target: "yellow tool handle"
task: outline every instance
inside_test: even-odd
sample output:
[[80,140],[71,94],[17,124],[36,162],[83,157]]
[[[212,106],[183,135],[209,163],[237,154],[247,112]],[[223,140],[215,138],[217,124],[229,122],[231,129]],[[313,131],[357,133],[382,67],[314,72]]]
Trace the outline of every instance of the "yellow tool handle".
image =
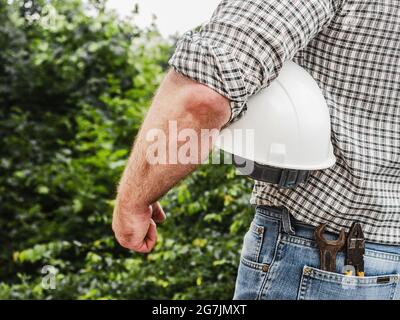
[[[346,276],[353,276],[353,272],[350,270],[348,271],[347,271],[343,274]],[[365,272],[357,272],[357,276],[360,277],[365,277]]]

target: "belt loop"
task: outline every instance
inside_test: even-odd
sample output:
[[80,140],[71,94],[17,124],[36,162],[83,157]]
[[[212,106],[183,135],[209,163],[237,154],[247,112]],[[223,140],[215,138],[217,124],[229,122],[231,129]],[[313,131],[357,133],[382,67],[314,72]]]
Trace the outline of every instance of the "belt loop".
[[284,207],[283,206],[282,213],[282,221],[283,231],[287,234],[291,235],[295,235],[295,232],[291,224],[291,216],[288,210]]

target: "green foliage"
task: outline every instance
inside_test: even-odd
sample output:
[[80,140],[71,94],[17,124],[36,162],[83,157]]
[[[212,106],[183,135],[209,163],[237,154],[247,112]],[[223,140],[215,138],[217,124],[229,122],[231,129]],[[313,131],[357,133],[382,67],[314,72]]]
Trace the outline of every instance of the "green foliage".
[[[148,255],[134,254],[120,248],[114,240],[110,225],[116,184],[124,166],[131,145],[155,91],[166,69],[172,46],[153,29],[139,30],[133,23],[135,15],[125,21],[106,10],[103,1],[91,1],[90,8],[85,8],[80,0],[66,1],[56,0],[14,1],[0,0],[0,244],[0,298],[11,299],[182,299],[231,298],[242,238],[250,217],[248,202],[250,182],[233,174],[233,169],[225,166],[205,165],[168,194],[162,202],[169,218],[159,228],[160,238],[156,249]],[[45,264],[57,268],[56,290],[45,290],[42,286],[42,268]]]

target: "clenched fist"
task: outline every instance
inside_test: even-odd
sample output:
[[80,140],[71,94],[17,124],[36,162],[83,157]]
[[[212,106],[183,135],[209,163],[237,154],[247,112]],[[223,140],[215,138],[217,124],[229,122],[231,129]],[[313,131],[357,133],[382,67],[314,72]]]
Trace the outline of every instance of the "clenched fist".
[[114,210],[112,227],[116,238],[120,245],[128,249],[141,253],[149,253],[154,247],[157,240],[157,229],[156,224],[165,221],[166,215],[158,202],[157,202],[149,206],[125,206],[118,199]]

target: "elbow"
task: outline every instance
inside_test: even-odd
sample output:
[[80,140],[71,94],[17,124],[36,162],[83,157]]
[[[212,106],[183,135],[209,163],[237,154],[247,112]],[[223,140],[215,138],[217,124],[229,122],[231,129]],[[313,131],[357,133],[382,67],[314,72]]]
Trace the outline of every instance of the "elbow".
[[230,103],[229,99],[223,96],[207,86],[191,80],[189,80],[186,85],[181,87],[182,100],[184,101],[183,106],[183,113],[187,116],[199,121],[203,127],[214,128],[220,129],[222,127],[229,121],[231,113]]
[[229,117],[230,113],[229,100],[216,92],[202,85],[197,86],[199,87],[193,89],[189,94],[185,108],[188,113],[196,115],[201,117],[205,117],[216,118],[214,117],[222,118]]

